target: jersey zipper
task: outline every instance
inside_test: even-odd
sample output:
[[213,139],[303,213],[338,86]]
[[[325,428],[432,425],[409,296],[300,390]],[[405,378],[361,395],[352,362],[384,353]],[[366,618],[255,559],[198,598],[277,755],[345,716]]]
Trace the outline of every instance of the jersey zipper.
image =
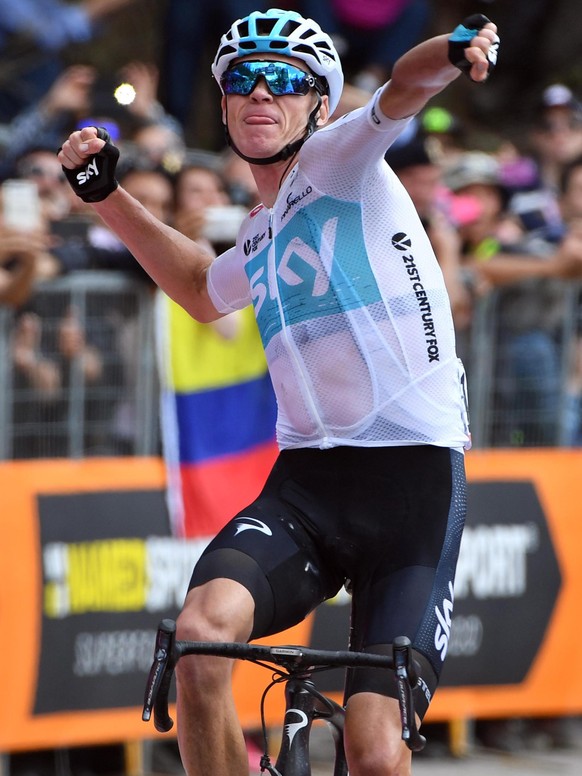
[[326,427],[320,415],[307,379],[305,370],[302,361],[299,357],[296,346],[288,331],[285,320],[280,291],[276,262],[275,238],[273,232],[272,225],[274,213],[274,208],[269,208],[268,236],[272,242],[270,254],[272,265],[272,276],[277,287],[276,297],[281,324],[281,335],[294,362],[297,372],[301,379],[310,412],[318,428],[321,441],[319,445],[320,449],[327,449],[332,447]]

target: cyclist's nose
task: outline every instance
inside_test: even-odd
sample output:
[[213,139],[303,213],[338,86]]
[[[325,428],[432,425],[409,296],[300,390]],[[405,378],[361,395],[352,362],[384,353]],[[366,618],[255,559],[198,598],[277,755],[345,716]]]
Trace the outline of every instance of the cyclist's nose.
[[269,89],[266,81],[263,76],[259,76],[256,83],[251,92],[251,97],[257,100],[272,100],[273,96]]

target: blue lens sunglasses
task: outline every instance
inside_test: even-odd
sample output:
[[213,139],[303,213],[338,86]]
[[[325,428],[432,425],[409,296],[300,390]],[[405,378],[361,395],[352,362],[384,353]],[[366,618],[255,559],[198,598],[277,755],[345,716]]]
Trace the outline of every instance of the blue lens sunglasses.
[[259,61],[251,60],[237,63],[225,71],[220,81],[223,92],[227,95],[249,95],[254,89],[260,77],[264,78],[270,92],[273,96],[294,95],[307,95],[310,89],[316,87],[316,77],[286,62],[274,61]]

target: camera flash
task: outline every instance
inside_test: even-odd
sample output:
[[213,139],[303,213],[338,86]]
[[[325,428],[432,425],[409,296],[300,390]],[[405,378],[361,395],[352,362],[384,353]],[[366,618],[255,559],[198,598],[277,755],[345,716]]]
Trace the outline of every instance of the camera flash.
[[134,100],[136,95],[136,91],[132,84],[126,83],[122,83],[116,88],[114,92],[114,96],[117,102],[122,105],[130,105]]

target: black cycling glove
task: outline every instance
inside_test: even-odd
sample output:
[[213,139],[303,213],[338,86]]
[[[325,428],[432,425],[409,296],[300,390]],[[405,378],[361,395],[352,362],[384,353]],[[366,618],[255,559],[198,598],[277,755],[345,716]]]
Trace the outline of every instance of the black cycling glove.
[[[470,78],[470,72],[472,65],[465,57],[465,50],[470,46],[471,41],[486,24],[490,22],[488,18],[482,14],[477,13],[468,17],[459,25],[454,30],[449,38],[448,45],[448,55],[450,62]],[[488,61],[488,72],[492,71],[497,62],[499,43],[498,37],[495,42],[491,44],[487,57]]]
[[97,137],[105,141],[105,145],[99,153],[90,157],[85,165],[72,169],[62,168],[69,183],[77,196],[87,203],[92,203],[102,201],[119,186],[115,176],[115,170],[120,153],[118,148],[112,144],[109,133],[101,126],[97,130]]

